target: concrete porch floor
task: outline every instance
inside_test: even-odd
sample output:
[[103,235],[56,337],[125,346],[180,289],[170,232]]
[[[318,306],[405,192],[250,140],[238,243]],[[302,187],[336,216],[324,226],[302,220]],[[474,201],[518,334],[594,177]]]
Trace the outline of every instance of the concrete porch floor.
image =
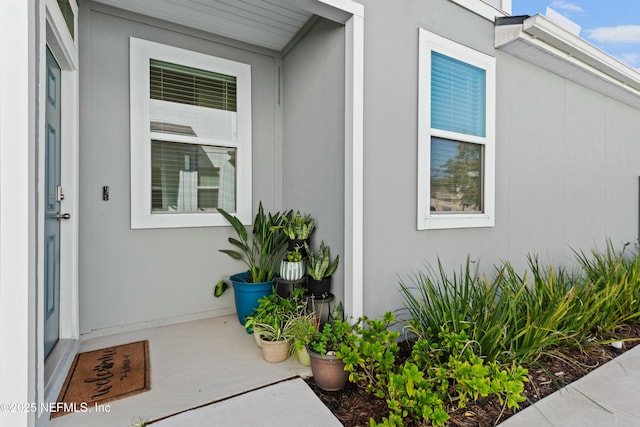
[[[264,361],[252,335],[246,333],[234,315],[188,322],[96,338],[81,342],[79,351],[84,352],[145,339],[149,341],[151,373],[151,389],[143,393],[108,403],[109,412],[90,411],[74,413],[52,419],[49,425],[53,427],[101,427],[128,426],[140,421],[152,421],[207,404],[220,401],[245,403],[252,401],[263,401],[281,390],[293,390],[293,394],[311,392],[303,398],[316,410],[326,416],[325,423],[340,425],[330,412],[301,380],[280,382],[297,376],[306,377],[311,376],[311,370],[291,358],[281,363],[271,363]],[[164,419],[160,424],[164,426],[181,425],[185,416]],[[209,408],[215,412],[217,406],[221,415],[229,404],[220,402]],[[284,425],[281,420],[273,419],[273,424],[265,423],[260,425]],[[253,390],[255,391],[227,400],[223,399]],[[215,424],[234,425],[233,419],[226,419],[226,423]],[[286,421],[291,413],[286,410],[282,415]],[[257,408],[248,407],[249,412],[255,412]],[[267,405],[274,403],[267,400]]]

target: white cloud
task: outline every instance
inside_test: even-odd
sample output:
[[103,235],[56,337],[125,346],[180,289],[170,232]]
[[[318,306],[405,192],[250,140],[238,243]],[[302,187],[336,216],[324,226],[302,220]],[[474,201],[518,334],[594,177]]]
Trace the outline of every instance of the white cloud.
[[640,25],[621,25],[614,27],[601,27],[590,30],[586,30],[587,37],[598,42],[605,43],[640,43]]
[[562,0],[556,0],[552,2],[550,7],[561,10],[569,11],[574,12],[583,12],[584,10],[580,6],[573,3],[568,3]]

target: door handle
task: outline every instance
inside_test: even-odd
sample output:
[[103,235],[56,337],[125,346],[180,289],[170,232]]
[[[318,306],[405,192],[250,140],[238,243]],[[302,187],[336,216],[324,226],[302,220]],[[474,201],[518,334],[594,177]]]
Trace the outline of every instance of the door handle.
[[65,219],[70,219],[71,215],[68,213],[63,213],[65,214],[59,213],[56,216],[58,220]]

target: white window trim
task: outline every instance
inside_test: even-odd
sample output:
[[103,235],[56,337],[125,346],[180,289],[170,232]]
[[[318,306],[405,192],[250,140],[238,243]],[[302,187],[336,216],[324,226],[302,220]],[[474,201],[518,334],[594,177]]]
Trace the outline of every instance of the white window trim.
[[[230,225],[220,213],[182,213],[160,214],[151,212],[151,142],[152,134],[149,127],[149,62],[150,58],[235,76],[238,80],[237,91],[237,153],[236,210],[235,215],[244,224],[251,224],[252,217],[251,172],[251,71],[250,65],[131,37],[130,42],[130,59],[131,169],[131,228],[162,228],[224,226]],[[178,142],[180,137],[165,139]]]
[[[462,45],[422,29],[419,29],[419,49],[418,144],[418,189],[417,226],[418,230],[481,227],[493,227],[495,223],[495,95],[496,91],[495,58]],[[483,69],[486,71],[486,137],[479,137],[466,135],[431,128],[431,54],[432,50]],[[480,214],[440,214],[435,215],[430,212],[430,150],[432,136],[459,141],[484,144],[484,175],[483,184],[484,212]]]

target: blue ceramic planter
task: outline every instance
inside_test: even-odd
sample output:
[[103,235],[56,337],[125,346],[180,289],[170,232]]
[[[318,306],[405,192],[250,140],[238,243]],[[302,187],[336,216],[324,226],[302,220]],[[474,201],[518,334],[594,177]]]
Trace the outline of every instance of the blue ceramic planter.
[[237,313],[240,324],[244,326],[245,322],[245,317],[250,314],[254,309],[258,307],[258,300],[264,296],[270,295],[276,283],[275,281],[254,283],[246,281],[247,273],[240,273],[231,276],[230,280],[233,286]]

